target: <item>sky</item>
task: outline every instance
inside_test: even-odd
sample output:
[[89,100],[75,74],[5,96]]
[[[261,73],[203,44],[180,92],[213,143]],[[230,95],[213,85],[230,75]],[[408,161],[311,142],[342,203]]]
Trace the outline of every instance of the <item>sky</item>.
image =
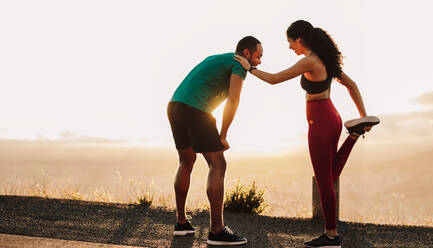
[[[429,2],[420,0],[408,1],[346,1],[340,0],[322,1],[215,1],[0,1],[0,139],[99,140],[126,140],[150,146],[174,146],[166,114],[166,106],[175,89],[194,66],[210,55],[234,51],[237,42],[244,36],[253,35],[262,42],[264,53],[260,69],[274,73],[288,68],[301,58],[290,51],[284,32],[290,24],[299,19],[307,20],[331,34],[344,56],[343,70],[356,82],[361,92],[368,114],[381,117],[382,124],[374,129],[376,140],[432,138],[433,116],[433,77],[430,73],[433,37],[430,26],[433,21]],[[305,118],[304,91],[300,88],[299,77],[272,87],[249,75],[245,80],[237,115],[229,131],[228,140],[234,151],[275,151],[306,142],[307,124]],[[357,110],[346,89],[335,81],[332,86],[331,98],[344,121],[359,117]],[[223,103],[213,114],[221,125]]]

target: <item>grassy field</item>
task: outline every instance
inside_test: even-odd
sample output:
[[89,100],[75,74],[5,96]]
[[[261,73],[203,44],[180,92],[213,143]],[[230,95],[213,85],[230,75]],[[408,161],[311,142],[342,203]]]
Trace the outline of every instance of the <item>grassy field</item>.
[[[2,175],[0,193],[4,195],[25,195],[124,203],[136,201],[138,195],[150,194],[154,199],[154,206],[174,208],[174,199],[172,186],[177,164],[176,150],[169,148],[149,148],[118,142],[81,143],[53,141],[21,141],[1,140],[0,145],[0,174]],[[409,149],[420,145],[416,143],[400,145],[391,149],[393,144],[370,144],[366,146],[361,141],[355,148],[341,177],[340,216],[341,220],[385,224],[396,224],[433,226],[433,207],[431,162],[433,157],[433,147],[422,145],[423,149]],[[232,187],[239,181],[243,184],[249,184],[255,181],[259,188],[265,189],[265,199],[269,206],[263,214],[270,216],[297,217],[311,217],[311,178],[313,174],[306,147],[300,147],[283,154],[240,155],[227,152],[228,167],[226,179],[226,190]],[[204,160],[200,155],[193,173],[188,202],[189,209],[202,209],[208,206],[205,190],[207,167]]]

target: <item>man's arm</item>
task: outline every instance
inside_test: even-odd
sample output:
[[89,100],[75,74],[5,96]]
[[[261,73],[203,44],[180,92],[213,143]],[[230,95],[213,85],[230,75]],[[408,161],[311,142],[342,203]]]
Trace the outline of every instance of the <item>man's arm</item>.
[[229,89],[228,97],[224,108],[223,115],[222,126],[220,134],[220,138],[225,150],[230,148],[226,139],[228,129],[232,122],[236,113],[239,104],[241,91],[243,82],[242,77],[236,74],[231,74]]

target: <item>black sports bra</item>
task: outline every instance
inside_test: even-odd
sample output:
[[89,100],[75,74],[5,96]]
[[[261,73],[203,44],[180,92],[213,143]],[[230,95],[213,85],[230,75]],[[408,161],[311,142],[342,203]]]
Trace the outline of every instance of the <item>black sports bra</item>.
[[316,94],[321,93],[329,89],[330,85],[332,81],[332,78],[328,76],[325,80],[321,81],[311,81],[304,77],[306,76],[302,75],[301,78],[301,87],[309,94]]

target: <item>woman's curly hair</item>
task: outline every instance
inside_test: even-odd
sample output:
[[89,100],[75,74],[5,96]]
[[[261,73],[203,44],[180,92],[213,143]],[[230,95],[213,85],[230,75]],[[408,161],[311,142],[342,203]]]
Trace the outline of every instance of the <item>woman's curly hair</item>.
[[322,61],[325,65],[328,75],[333,78],[340,77],[342,70],[342,55],[334,41],[331,37],[327,32],[320,28],[314,28],[309,22],[302,20],[298,20],[290,25],[287,31],[287,37],[293,39],[291,40],[296,40],[297,38],[301,38],[304,45],[314,52]]

